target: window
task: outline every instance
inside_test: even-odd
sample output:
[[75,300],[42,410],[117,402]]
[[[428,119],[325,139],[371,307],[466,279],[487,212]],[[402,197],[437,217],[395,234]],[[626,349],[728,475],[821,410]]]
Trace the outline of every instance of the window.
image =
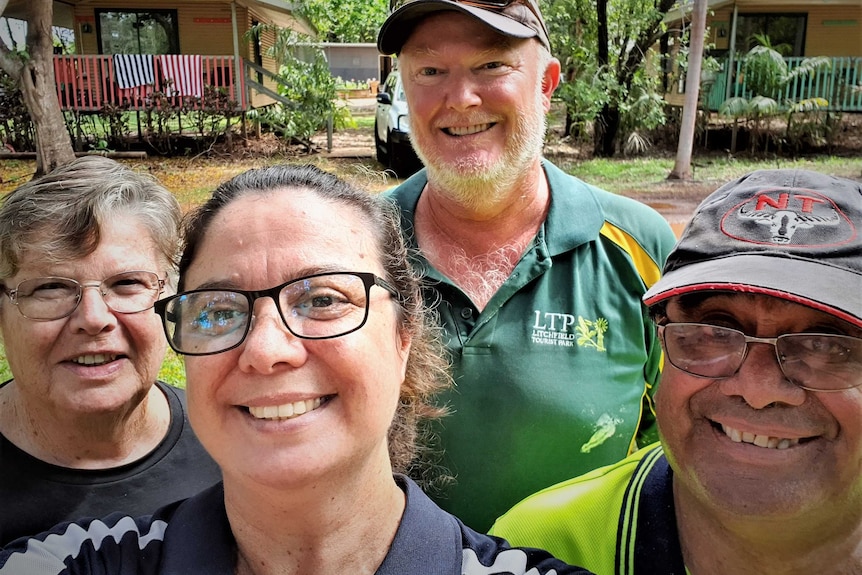
[[738,19],[736,38],[736,50],[741,53],[745,53],[759,44],[755,36],[760,35],[768,38],[771,47],[786,57],[804,57],[805,34],[807,23],[807,14],[739,14]]
[[179,43],[176,10],[151,10],[147,11],[113,10],[96,10],[99,50],[101,54],[179,54]]

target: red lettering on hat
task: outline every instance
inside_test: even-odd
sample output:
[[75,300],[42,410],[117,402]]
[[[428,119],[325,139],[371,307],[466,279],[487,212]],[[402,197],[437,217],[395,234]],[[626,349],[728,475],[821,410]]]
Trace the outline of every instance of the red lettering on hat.
[[788,204],[789,197],[789,193],[781,193],[779,196],[779,200],[777,201],[770,197],[765,195],[758,195],[755,211],[762,211],[767,204],[772,207],[778,209],[786,209]]
[[[756,204],[755,211],[761,211],[767,205],[778,210],[787,210],[791,195],[787,193],[780,193],[778,201],[766,195],[758,195]],[[824,200],[809,196],[793,194],[792,198],[796,201],[800,201],[802,205],[800,211],[804,213],[812,213],[814,204],[824,203]]]
[[801,211],[809,213],[813,211],[813,206],[818,203],[824,203],[824,200],[817,198],[809,196],[798,195],[794,195],[794,198],[802,201],[802,206]]

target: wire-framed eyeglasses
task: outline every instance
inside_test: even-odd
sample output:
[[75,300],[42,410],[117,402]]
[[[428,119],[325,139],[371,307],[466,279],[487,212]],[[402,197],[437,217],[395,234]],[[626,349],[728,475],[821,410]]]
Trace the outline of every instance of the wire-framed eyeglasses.
[[720,379],[732,377],[738,372],[746,358],[750,343],[766,344],[774,346],[778,363],[785,377],[797,386],[814,391],[841,391],[862,385],[862,338],[835,334],[809,333],[797,333],[785,334],[772,338],[762,338],[750,336],[732,328],[698,323],[668,323],[658,327],[668,361],[675,367],[689,374],[700,377]]
[[82,283],[70,278],[58,277],[38,277],[22,281],[13,289],[5,292],[21,314],[26,318],[37,321],[50,321],[64,318],[72,314],[78,306],[82,298],[84,289],[91,288],[98,289],[106,305],[115,312],[126,314],[138,313],[152,307],[164,288],[165,282],[156,273],[147,271],[127,271],[109,277],[99,282],[86,282]]
[[194,356],[217,354],[237,347],[243,343],[252,327],[254,304],[258,298],[271,297],[286,328],[296,337],[314,340],[336,338],[358,330],[367,322],[371,287],[376,285],[400,300],[399,292],[390,284],[372,273],[362,272],[327,272],[297,278],[269,289],[255,291],[230,289],[197,289],[174,295],[156,302],[155,311],[161,318],[169,344],[176,353]]

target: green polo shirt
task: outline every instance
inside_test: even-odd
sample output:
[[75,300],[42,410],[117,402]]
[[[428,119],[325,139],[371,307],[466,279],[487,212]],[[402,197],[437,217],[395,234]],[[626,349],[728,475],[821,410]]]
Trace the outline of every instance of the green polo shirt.
[[[527,495],[553,484],[626,457],[639,443],[655,440],[651,397],[660,373],[661,353],[656,333],[640,298],[655,280],[676,239],[667,222],[657,212],[639,202],[603,191],[568,175],[547,161],[543,163],[552,195],[547,219],[508,279],[480,313],[463,292],[419,255],[416,262],[428,278],[427,301],[438,309],[452,357],[456,387],[441,399],[453,412],[439,424],[445,467],[456,480],[435,497],[438,503],[477,530],[486,530],[494,519]],[[423,170],[387,194],[401,207],[403,229],[415,248],[412,216],[427,179]]]

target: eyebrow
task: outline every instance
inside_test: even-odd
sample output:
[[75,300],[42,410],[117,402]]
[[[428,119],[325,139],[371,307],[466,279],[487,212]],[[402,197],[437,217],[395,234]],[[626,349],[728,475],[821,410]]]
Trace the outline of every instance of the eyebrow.
[[[310,266],[302,268],[273,285],[279,285],[302,278],[313,275],[327,273],[347,273],[357,271],[353,269],[346,269],[343,265],[329,264],[324,265]],[[188,291],[203,289],[215,289],[234,290],[249,291],[241,287],[235,279],[213,279],[204,282],[195,288],[189,288]]]
[[[677,301],[679,312],[684,315],[694,315],[702,311],[713,299],[739,299],[740,296],[751,301],[755,298],[755,294],[729,291],[718,291],[709,293],[699,292],[681,295]],[[844,335],[862,338],[862,330],[845,321],[826,312],[819,312],[822,314],[812,323],[830,327]],[[667,319],[667,307],[662,315]],[[734,316],[739,317],[735,311]]]
[[[483,50],[476,52],[474,56],[478,59],[498,57],[500,54],[508,52],[512,50],[514,45],[511,38],[501,35],[501,41]],[[436,49],[428,46],[420,46],[407,51],[408,54],[421,57],[442,57],[443,53],[440,49]]]

